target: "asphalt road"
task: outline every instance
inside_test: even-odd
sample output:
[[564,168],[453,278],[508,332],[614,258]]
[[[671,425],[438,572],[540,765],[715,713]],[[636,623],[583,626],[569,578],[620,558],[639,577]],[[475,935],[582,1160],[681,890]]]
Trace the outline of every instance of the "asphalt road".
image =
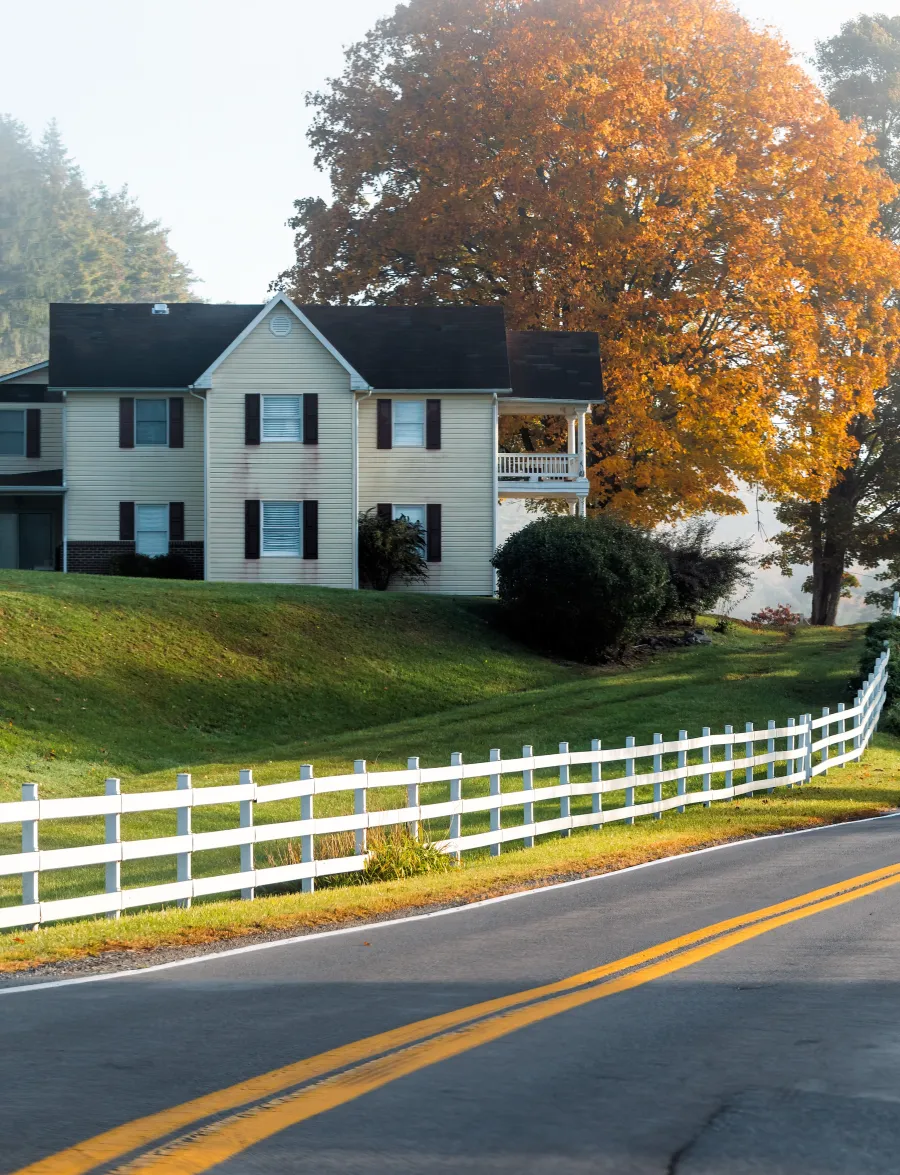
[[[177,1175],[208,1169],[223,1175],[385,1175],[459,1172],[648,1175],[896,1175],[900,1162],[900,884],[889,886],[768,931],[680,969],[562,1012],[418,1069],[277,1132],[214,1166],[190,1165],[174,1147],[152,1170]],[[317,937],[107,980],[0,992],[0,1171],[13,1172],[106,1130],[316,1054],[429,1017],[562,979],[718,922],[900,862],[900,819],[889,818],[743,844],[435,917]],[[66,1158],[56,1175],[75,1175],[79,1162]],[[117,1160],[95,1169],[118,1171]]]

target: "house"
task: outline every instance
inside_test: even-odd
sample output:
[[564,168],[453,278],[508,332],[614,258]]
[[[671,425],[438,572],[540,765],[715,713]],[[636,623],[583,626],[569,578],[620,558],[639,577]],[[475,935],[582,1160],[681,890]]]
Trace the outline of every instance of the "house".
[[[265,305],[156,304],[52,304],[48,361],[0,378],[0,567],[106,573],[114,556],[131,550],[150,555],[179,551],[208,580],[312,584],[349,588],[358,586],[356,527],[359,512],[374,509],[421,522],[426,527],[428,579],[421,591],[491,594],[499,499],[550,495],[583,510],[589,486],[585,474],[585,418],[603,395],[597,335],[586,333],[508,331],[500,307],[298,306],[281,294]],[[498,419],[502,415],[561,415],[568,420],[568,453],[499,453]]]

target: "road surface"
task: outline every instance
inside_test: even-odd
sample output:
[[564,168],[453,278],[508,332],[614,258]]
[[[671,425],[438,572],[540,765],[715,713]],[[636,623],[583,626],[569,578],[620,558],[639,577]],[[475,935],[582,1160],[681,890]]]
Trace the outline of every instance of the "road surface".
[[149,1175],[294,1175],[444,1173],[672,1175],[897,1175],[900,1157],[900,819],[888,818],[741,844],[441,915],[266,946],[106,980],[0,989],[0,1172],[63,1175],[120,1171],[143,1155]]

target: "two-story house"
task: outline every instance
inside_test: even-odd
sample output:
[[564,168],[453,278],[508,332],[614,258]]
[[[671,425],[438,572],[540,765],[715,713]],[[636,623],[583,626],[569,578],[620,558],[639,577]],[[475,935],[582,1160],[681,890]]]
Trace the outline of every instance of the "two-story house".
[[[180,552],[209,580],[295,583],[350,588],[357,587],[357,518],[369,508],[418,521],[425,527],[429,579],[416,590],[490,595],[499,501],[505,497],[557,496],[577,511],[586,501],[585,419],[602,392],[597,335],[585,333],[507,331],[500,307],[428,307],[298,306],[281,294],[264,306],[199,304],[51,305],[49,362],[0,378],[0,566],[103,574],[116,554]],[[568,421],[568,453],[499,453],[499,415],[563,415]]]

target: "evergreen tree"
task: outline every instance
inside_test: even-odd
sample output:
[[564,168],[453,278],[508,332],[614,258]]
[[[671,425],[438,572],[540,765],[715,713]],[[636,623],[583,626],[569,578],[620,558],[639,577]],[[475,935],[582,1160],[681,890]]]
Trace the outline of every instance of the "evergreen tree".
[[84,302],[191,301],[193,276],[168,245],[166,232],[157,221],[148,221],[125,188],[114,193],[101,186],[91,189],[68,155],[55,124],[50,124],[38,145],[33,142],[24,126],[10,117],[0,116],[0,374],[39,361],[47,356],[48,303],[52,301]]

